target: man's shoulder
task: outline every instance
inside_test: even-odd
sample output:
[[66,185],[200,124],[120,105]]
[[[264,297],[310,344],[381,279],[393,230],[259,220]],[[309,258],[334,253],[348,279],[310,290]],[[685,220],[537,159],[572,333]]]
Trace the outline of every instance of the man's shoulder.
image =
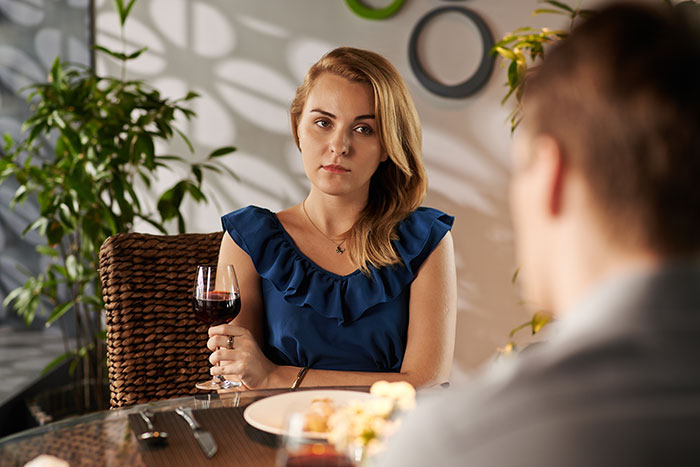
[[[688,434],[700,432],[700,376],[688,371],[695,354],[676,364],[650,354],[647,342],[622,334],[615,339],[605,339],[565,349],[546,344],[517,357],[517,361],[499,363],[489,368],[477,381],[428,401],[406,420],[406,432],[397,434],[397,445],[391,447],[387,465],[420,465],[432,458],[438,458],[442,465],[507,465],[610,465],[610,459],[623,456],[617,465],[650,465],[650,458],[664,462],[659,456],[673,447],[700,465],[700,445]],[[410,460],[396,455],[403,450],[413,453]],[[675,465],[693,465],[680,458]],[[416,446],[425,439],[429,441],[424,445]]]

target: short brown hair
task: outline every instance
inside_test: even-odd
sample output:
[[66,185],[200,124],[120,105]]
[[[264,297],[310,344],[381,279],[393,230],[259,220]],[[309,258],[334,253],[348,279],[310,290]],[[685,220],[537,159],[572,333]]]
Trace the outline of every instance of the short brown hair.
[[386,58],[372,51],[348,47],[340,47],[329,52],[310,68],[291,105],[290,112],[293,136],[299,147],[298,126],[307,97],[319,77],[325,73],[332,73],[352,81],[369,85],[373,91],[377,132],[383,152],[388,155],[387,161],[381,163],[371,180],[368,203],[348,235],[346,243],[350,259],[365,273],[369,272],[368,265],[379,267],[400,263],[400,258],[390,242],[397,238],[396,225],[420,206],[427,192],[427,178],[422,160],[420,121],[412,99],[399,73]]
[[698,24],[667,7],[659,8],[628,4],[608,6],[575,29],[570,36],[552,50],[538,69],[527,79],[524,94],[525,128],[533,134],[549,134],[561,144],[566,163],[581,171],[586,179],[599,209],[612,235],[670,255],[694,253],[700,250],[700,40],[697,33]]

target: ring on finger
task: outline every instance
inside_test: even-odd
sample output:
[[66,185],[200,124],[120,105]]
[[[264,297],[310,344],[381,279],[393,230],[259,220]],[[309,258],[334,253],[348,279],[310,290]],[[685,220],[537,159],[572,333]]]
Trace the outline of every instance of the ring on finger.
[[227,348],[229,349],[233,349],[234,339],[234,337],[233,336],[229,336],[227,342]]

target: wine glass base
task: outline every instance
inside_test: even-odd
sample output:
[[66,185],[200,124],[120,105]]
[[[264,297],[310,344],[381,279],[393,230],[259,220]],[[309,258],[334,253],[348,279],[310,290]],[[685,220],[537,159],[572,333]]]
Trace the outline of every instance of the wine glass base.
[[229,389],[238,387],[242,386],[242,382],[234,381],[213,379],[211,380],[196,383],[195,387],[201,390],[218,390]]

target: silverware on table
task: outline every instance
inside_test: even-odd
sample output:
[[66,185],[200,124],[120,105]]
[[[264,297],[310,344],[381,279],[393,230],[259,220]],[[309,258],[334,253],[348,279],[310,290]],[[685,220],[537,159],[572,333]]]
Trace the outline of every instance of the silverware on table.
[[167,432],[161,431],[156,431],[152,422],[153,414],[150,410],[146,409],[139,412],[139,414],[145,422],[147,426],[149,431],[143,433],[138,436],[139,439],[143,441],[150,445],[166,444],[168,435]]
[[217,446],[211,433],[201,428],[201,427],[194,417],[191,408],[183,407],[179,407],[174,411],[186,420],[192,430],[195,437],[207,458],[211,458],[217,451]]

